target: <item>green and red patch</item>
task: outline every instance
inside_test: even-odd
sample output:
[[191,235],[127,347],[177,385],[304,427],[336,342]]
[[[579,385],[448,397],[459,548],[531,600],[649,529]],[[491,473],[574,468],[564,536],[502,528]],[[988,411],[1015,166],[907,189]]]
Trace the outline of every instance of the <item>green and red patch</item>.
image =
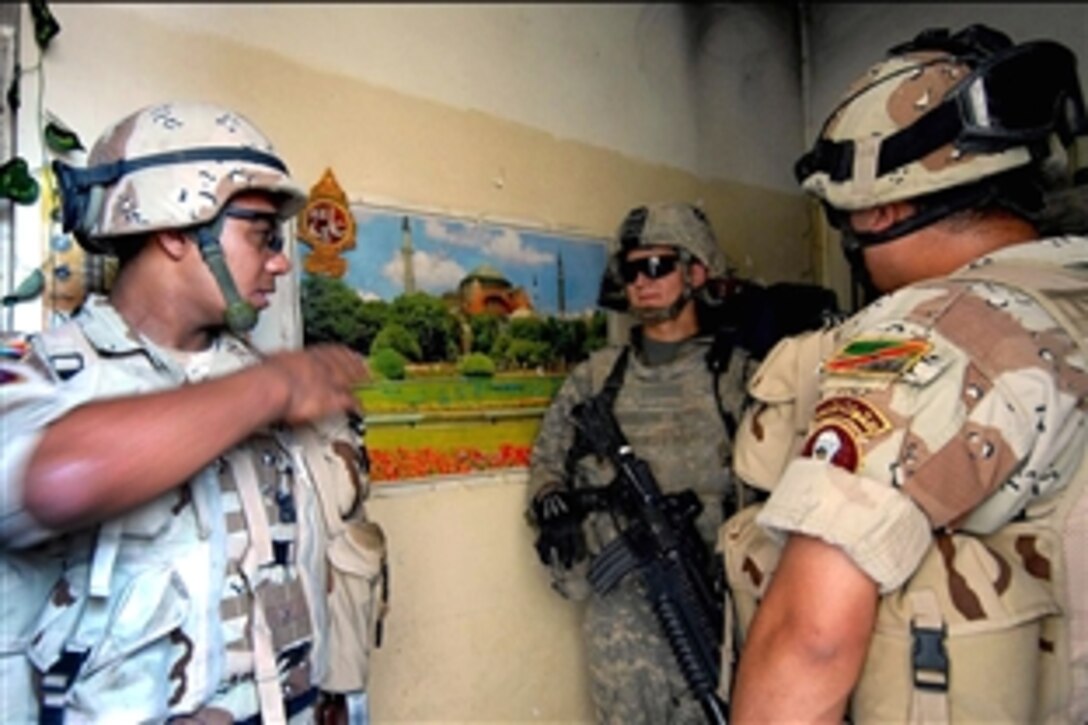
[[849,375],[880,377],[897,377],[907,371],[920,359],[932,349],[932,343],[923,339],[859,338],[848,343],[824,364],[824,371],[831,375]]

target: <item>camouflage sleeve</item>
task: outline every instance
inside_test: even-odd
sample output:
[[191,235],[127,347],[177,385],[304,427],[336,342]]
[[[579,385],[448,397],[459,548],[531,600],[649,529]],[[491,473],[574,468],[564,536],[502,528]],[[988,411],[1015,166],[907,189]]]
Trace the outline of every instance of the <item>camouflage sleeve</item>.
[[1084,438],[1084,414],[1077,402],[1088,387],[1084,367],[1073,342],[1033,300],[999,285],[941,282],[905,289],[868,309],[848,323],[841,338],[846,343],[823,363],[820,395],[800,457],[789,464],[759,520],[771,529],[816,535],[840,546],[886,590],[893,589],[913,571],[930,542],[930,529],[946,527],[989,533],[1020,513],[1030,498],[1046,494],[1070,475],[1072,438]]
[[591,364],[587,361],[577,365],[557,392],[544,416],[530,456],[529,477],[529,494],[530,500],[544,488],[557,485],[563,482],[565,475],[564,466],[568,450],[573,443],[575,432],[571,412],[576,405],[593,394]]
[[89,398],[88,392],[79,386],[61,386],[53,383],[48,367],[42,364],[21,338],[6,337],[0,341],[0,428],[3,440],[3,455],[0,459],[0,548],[22,548],[52,537],[54,533],[42,527],[29,516],[25,510],[22,479],[31,457],[47,425]]

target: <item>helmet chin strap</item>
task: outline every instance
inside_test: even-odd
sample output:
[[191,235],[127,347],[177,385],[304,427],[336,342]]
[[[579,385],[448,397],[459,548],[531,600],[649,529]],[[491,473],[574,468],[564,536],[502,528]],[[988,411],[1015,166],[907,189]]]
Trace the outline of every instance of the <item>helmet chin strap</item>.
[[[852,285],[851,284],[852,304],[855,311],[869,304],[881,296],[881,292],[876,288],[864,259],[863,250],[865,245],[857,240],[852,231],[845,228],[842,232],[843,238],[843,251],[850,268]],[[857,298],[860,290],[860,300]]]
[[258,319],[257,311],[253,306],[241,298],[227,265],[219,239],[224,219],[221,213],[210,223],[196,229],[195,234],[202,257],[214,277],[227,304],[225,315],[225,323],[229,330],[236,334],[242,334],[254,329]]

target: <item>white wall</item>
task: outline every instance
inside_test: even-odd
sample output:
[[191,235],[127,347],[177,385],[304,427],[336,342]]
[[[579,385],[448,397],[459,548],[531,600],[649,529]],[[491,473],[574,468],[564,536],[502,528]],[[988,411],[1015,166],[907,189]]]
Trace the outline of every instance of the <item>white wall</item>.
[[1045,38],[1064,43],[1078,55],[1081,79],[1088,77],[1088,5],[1065,3],[913,3],[879,4],[826,3],[811,3],[809,7],[812,75],[812,105],[817,126],[823,121],[847,86],[870,65],[880,59],[889,47],[914,37],[918,32],[931,27],[946,27],[954,32],[975,23],[987,24],[1008,34],[1016,42]]
[[760,186],[797,193],[791,169],[803,145],[801,71],[797,14],[792,4],[778,3],[753,4],[726,3],[705,6],[693,11],[702,30],[693,51],[697,53],[698,140],[700,151],[700,173],[708,177],[733,179]]

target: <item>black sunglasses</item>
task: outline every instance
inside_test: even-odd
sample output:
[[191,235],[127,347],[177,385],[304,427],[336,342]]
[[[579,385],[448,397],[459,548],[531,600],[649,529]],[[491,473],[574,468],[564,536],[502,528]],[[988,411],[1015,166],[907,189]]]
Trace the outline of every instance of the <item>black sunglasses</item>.
[[282,252],[285,242],[278,216],[272,212],[232,206],[228,206],[222,212],[225,217],[256,223],[267,222],[268,228],[262,232],[262,248],[276,254]]
[[640,273],[647,278],[653,280],[659,279],[669,275],[677,269],[679,262],[679,255],[672,254],[668,255],[654,255],[631,260],[627,258],[620,263],[620,273],[626,284],[633,284]]

